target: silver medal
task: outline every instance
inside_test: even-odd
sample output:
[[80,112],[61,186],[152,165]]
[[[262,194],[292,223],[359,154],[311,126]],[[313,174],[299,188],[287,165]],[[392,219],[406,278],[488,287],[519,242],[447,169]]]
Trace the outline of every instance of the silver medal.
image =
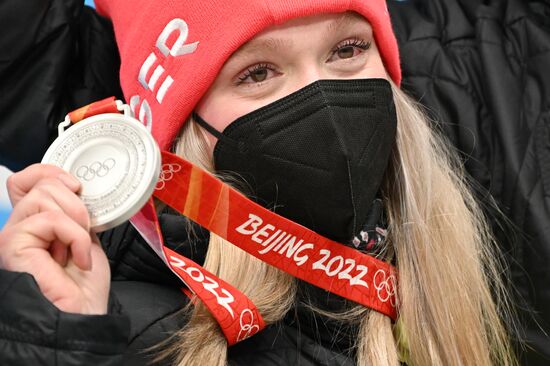
[[126,221],[141,209],[153,192],[160,172],[161,156],[158,146],[152,136],[139,121],[130,116],[127,106],[124,106],[125,114],[101,114],[87,118],[65,130],[63,129],[71,123],[67,120],[59,126],[59,136],[48,149],[41,163],[53,164],[60,167],[71,174],[81,182],[80,196],[89,211],[92,228],[95,232],[105,231]]

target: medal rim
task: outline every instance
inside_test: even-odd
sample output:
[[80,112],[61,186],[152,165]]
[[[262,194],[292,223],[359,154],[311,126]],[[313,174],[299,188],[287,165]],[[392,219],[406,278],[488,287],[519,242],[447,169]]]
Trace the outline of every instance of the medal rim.
[[[63,133],[58,136],[48,148],[41,161],[42,164],[52,164],[51,160],[53,155],[65,140],[79,131],[91,125],[110,122],[127,124],[136,131],[145,145],[149,145],[153,156],[146,156],[146,161],[151,160],[152,169],[150,169],[151,174],[143,174],[142,181],[147,178],[147,184],[140,183],[134,193],[120,206],[125,206],[120,214],[113,217],[111,213],[97,217],[91,228],[96,233],[108,230],[121,224],[127,221],[141,209],[153,194],[156,185],[160,174],[161,164],[161,154],[160,149],[156,141],[144,125],[138,120],[133,117],[127,115],[112,113],[106,113],[88,117],[73,125]],[[138,197],[135,192],[142,192]],[[83,141],[87,141],[84,136]],[[83,184],[81,180],[75,177],[77,179]]]

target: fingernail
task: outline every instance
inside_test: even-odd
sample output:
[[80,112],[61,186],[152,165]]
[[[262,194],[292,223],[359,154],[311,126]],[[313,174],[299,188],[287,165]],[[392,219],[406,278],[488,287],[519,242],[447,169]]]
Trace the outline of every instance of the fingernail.
[[87,271],[91,271],[92,269],[93,264],[91,251],[89,251],[88,254],[88,264],[86,269]]
[[77,179],[72,176],[68,174],[59,174],[58,179],[62,181],[67,187],[73,191],[76,191],[80,189],[80,183]]

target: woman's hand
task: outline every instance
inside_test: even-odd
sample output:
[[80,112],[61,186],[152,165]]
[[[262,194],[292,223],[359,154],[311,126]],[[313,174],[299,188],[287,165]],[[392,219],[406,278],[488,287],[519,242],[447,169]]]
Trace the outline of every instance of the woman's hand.
[[86,314],[105,314],[107,310],[108,297],[110,282],[110,271],[107,258],[100,245],[96,235],[90,232],[90,224],[89,215],[83,203],[77,195],[81,185],[78,181],[60,168],[50,165],[36,164],[10,177],[7,184],[9,196],[14,209],[0,234],[0,268],[12,271],[27,272],[33,275],[45,297],[61,310],[66,312]]

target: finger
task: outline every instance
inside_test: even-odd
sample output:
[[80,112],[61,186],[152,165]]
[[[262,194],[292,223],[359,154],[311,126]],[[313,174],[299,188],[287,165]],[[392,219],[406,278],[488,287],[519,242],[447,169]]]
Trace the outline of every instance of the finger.
[[92,240],[89,233],[64,213],[60,211],[48,211],[31,216],[20,223],[16,226],[10,228],[11,230],[18,229],[21,234],[33,237],[39,239],[32,242],[27,240],[26,247],[39,247],[48,251],[52,243],[56,241],[63,245],[68,249],[74,262],[80,269],[85,270],[91,269],[91,252]]
[[4,228],[8,228],[18,224],[22,221],[31,216],[42,212],[53,211],[62,211],[58,204],[50,197],[44,197],[43,193],[35,190],[30,192],[22,198],[12,210],[6,221]]
[[84,204],[81,199],[58,179],[54,178],[46,178],[38,182],[27,195],[24,196],[15,206],[11,214],[6,223],[6,226],[11,226],[24,219],[38,213],[49,211],[62,211],[64,212],[87,231],[89,231],[90,221],[89,214]]
[[51,244],[50,249],[50,253],[52,257],[60,266],[64,267],[67,265],[68,257],[68,247],[58,240],[56,240]]
[[73,177],[68,173],[64,171],[60,168],[52,165],[44,164],[34,164],[19,172],[12,174],[7,180],[6,185],[12,206],[15,206],[21,198],[25,196],[39,181],[45,178],[52,178],[59,177],[62,181],[71,191],[76,192],[80,189],[80,184],[77,179]]
[[67,187],[64,183],[60,183],[61,179],[57,178],[58,179],[45,179],[41,181],[36,185],[36,189],[44,193],[44,195],[48,195],[67,215],[88,232],[90,229],[90,218],[88,210],[82,200],[74,191]]

